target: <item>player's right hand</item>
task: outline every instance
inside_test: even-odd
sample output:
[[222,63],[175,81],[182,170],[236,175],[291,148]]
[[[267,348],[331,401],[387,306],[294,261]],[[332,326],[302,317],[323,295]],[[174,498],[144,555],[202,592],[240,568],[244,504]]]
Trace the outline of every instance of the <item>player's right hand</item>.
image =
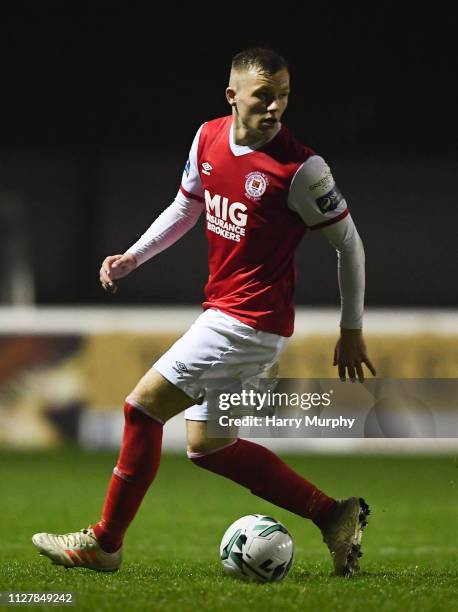
[[104,290],[114,294],[118,289],[117,285],[112,281],[122,278],[126,276],[137,267],[137,261],[134,255],[130,253],[125,254],[119,254],[106,257],[100,269],[100,282]]

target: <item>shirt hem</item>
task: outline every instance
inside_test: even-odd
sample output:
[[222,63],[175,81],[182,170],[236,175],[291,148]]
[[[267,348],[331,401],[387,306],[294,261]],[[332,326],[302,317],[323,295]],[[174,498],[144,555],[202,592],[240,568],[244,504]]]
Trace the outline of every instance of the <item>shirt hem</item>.
[[294,332],[294,327],[281,328],[268,325],[263,325],[262,321],[254,321],[251,319],[238,314],[229,308],[222,307],[221,305],[208,302],[204,302],[202,305],[204,311],[211,309],[216,309],[234,318],[255,330],[273,334],[287,338],[291,337]]

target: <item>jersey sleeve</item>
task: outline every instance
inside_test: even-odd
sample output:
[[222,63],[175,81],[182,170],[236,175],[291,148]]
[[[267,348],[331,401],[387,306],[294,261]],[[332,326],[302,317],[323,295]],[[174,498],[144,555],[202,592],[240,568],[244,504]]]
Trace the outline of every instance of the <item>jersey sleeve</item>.
[[198,130],[195,136],[190,150],[188,159],[184,168],[180,190],[186,197],[195,199],[200,201],[204,200],[201,180],[198,168],[198,154],[197,156],[200,135],[203,125]]
[[349,215],[342,222],[323,228],[323,233],[336,250],[338,258],[338,276],[341,299],[341,319],[340,324],[342,328],[353,329],[358,329],[362,328],[364,304],[365,280],[365,258],[364,247],[351,216]]
[[300,166],[292,180],[288,197],[288,207],[298,213],[308,228],[313,230],[322,228],[337,222],[346,217],[349,213],[345,200],[336,185],[329,167],[323,158],[314,154]]
[[187,198],[180,190],[171,205],[163,211],[136,243],[126,251],[133,254],[136,258],[139,266],[148,260],[166,249],[177,241],[195,225],[204,207],[203,203],[199,202],[194,198]]

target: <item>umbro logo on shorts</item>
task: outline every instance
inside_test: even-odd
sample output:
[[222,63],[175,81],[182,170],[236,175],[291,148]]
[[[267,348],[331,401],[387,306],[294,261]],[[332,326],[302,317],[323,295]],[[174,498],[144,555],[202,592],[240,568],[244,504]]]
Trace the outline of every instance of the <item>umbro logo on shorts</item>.
[[177,366],[172,369],[175,369],[179,374],[184,373],[188,373],[188,370],[185,364],[181,362],[177,361],[175,363],[176,365]]

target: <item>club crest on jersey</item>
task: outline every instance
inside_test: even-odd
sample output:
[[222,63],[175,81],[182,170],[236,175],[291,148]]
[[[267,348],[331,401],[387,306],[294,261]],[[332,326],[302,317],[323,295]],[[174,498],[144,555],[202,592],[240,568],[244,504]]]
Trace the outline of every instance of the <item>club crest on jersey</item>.
[[250,173],[246,177],[245,188],[246,194],[245,192],[246,197],[252,199],[257,200],[264,194],[269,183],[268,179],[266,175],[260,172],[255,171]]

